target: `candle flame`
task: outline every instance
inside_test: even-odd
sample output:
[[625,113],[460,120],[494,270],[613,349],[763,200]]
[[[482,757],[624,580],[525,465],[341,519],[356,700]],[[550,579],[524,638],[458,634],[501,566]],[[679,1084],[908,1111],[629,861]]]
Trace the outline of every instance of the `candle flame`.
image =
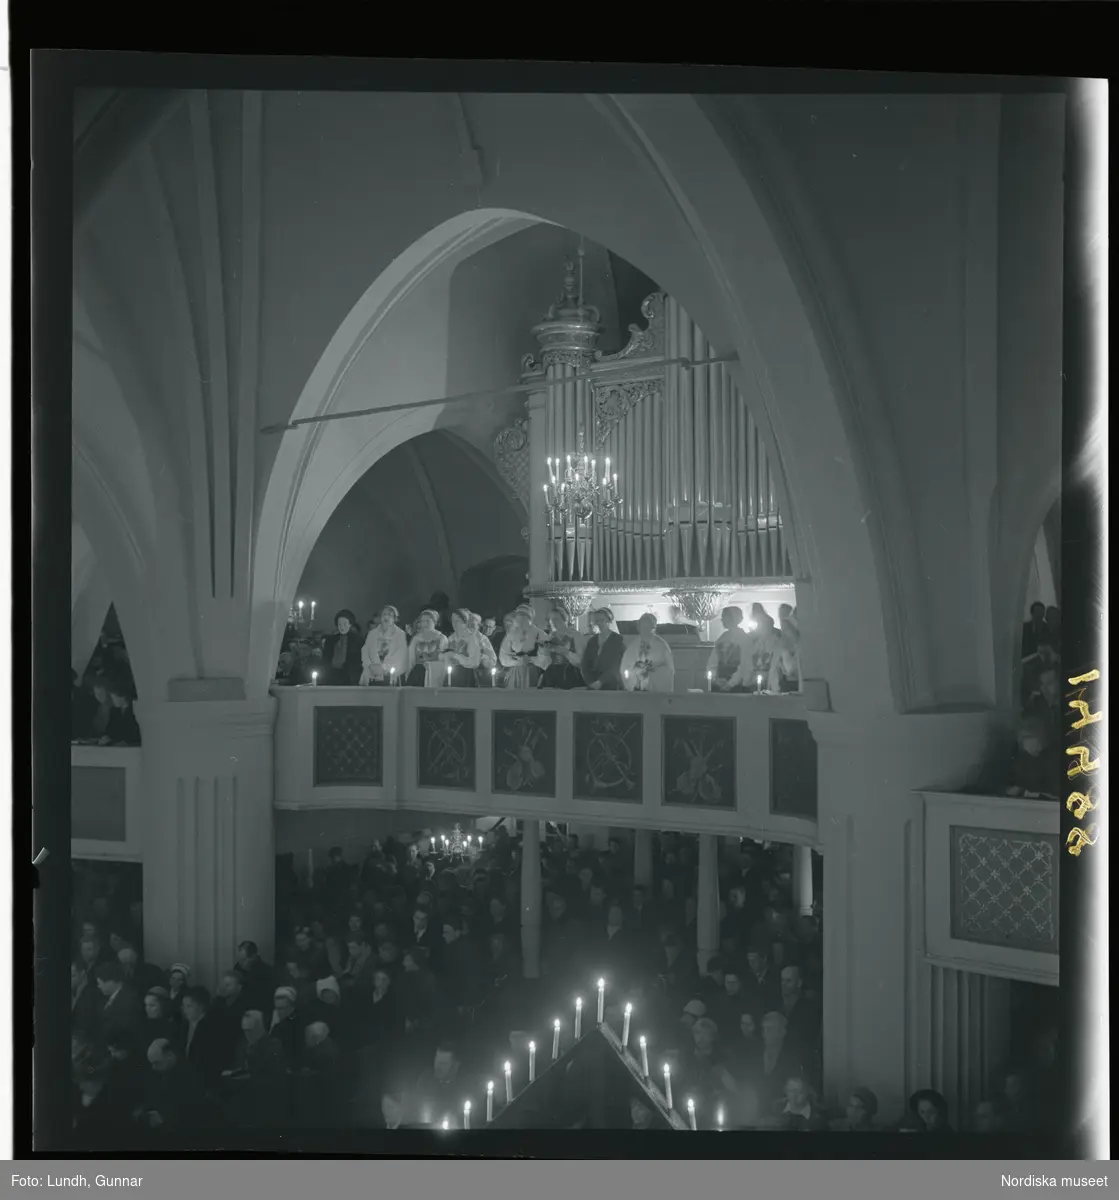
[[469,1113],[472,1109],[472,1105],[470,1100],[465,1100],[463,1107],[465,1113]]
[[643,1048],[646,1044],[646,1038],[643,1034],[639,1038],[639,1043]]
[[534,1041],[530,1041],[529,1046],[529,1050],[534,1053],[536,1049],[536,1045]]
[[605,983],[603,979],[599,979],[597,983],[598,990],[603,990],[605,986]]
[[445,1118],[442,1123],[442,1128],[444,1131],[449,1130],[449,1121]]
[[581,1009],[583,1002],[581,997],[577,997],[575,1003],[577,1009]]
[[495,1088],[494,1081],[491,1080],[487,1082],[487,1093],[492,1094]]
[[504,1074],[511,1074],[511,1062],[504,1062]]
[[694,1111],[695,1107],[695,1102],[693,1098],[689,1097],[687,1100],[687,1107],[690,1111]]
[[626,1017],[632,1014],[632,1003],[627,1003],[624,1010]]
[[555,1031],[559,1032],[561,1025],[561,1021],[557,1018],[553,1024]]

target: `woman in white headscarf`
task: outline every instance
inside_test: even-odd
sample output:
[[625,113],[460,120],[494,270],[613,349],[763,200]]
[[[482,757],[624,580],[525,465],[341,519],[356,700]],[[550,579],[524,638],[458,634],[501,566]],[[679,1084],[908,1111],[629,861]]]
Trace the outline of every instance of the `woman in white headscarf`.
[[452,686],[475,687],[477,683],[475,672],[481,662],[481,644],[478,636],[471,628],[471,612],[461,608],[453,611],[451,617],[453,632],[441,657],[446,670],[446,683]]
[[447,639],[436,627],[439,617],[433,610],[423,610],[416,621],[416,631],[408,647],[408,672],[406,683],[410,686],[438,687],[445,683],[446,669],[440,658],[447,649]]
[[402,682],[408,670],[408,643],[404,631],[398,627],[399,612],[393,605],[386,605],[381,611],[379,623],[369,631],[362,650],[362,674],[360,678],[361,685],[384,685]]
[[673,692],[674,688],[674,661],[672,651],[667,642],[656,633],[657,621],[653,613],[644,613],[638,622],[638,638],[628,646],[622,660],[623,685],[629,691]]
[[506,670],[504,686],[516,689],[535,689],[541,666],[541,660],[547,657],[542,648],[547,636],[534,623],[534,614],[530,605],[522,604],[515,611],[512,627],[501,643],[499,654],[500,663]]

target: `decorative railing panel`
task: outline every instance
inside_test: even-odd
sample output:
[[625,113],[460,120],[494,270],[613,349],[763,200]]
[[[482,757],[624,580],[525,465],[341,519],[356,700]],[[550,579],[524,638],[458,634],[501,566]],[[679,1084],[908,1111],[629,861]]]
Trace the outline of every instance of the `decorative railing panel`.
[[926,959],[936,965],[959,970],[1056,985],[1059,973],[1059,844],[1060,806],[1055,802],[932,792],[922,794],[921,852],[924,862],[922,929]]
[[142,793],[141,778],[141,750],[137,748],[71,746],[71,853],[74,858],[88,859],[95,858],[116,861],[139,861],[141,854],[141,826],[139,806]]
[[772,813],[816,820],[818,804],[818,762],[817,747],[807,721],[774,718],[770,722],[770,746],[771,778],[770,809]]
[[319,708],[315,713],[314,762],[315,786],[357,784],[381,785],[383,778],[383,728],[380,707],[339,707]]
[[[463,815],[495,815],[729,833],[816,845],[816,821],[770,810],[770,719],[778,714],[795,721],[805,720],[801,696],[723,696],[704,693],[673,694],[485,689],[276,687],[279,709],[275,750],[275,795],[278,808],[386,807]],[[383,730],[379,753],[369,742]]]

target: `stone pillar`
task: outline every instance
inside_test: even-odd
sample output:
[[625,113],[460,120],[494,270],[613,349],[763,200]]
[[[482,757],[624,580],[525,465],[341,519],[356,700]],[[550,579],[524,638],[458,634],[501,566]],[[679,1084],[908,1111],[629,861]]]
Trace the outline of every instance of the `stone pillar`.
[[719,889],[718,866],[718,835],[700,834],[698,841],[697,923],[697,956],[700,973],[705,973],[709,959],[718,953],[720,941]]
[[812,858],[812,849],[808,846],[794,845],[793,850],[793,901],[796,912],[803,917],[812,915],[814,898],[813,891]]
[[645,829],[636,829],[634,833],[634,884],[652,889],[654,877],[653,866],[653,835],[651,830]]
[[273,812],[273,726],[277,701],[269,697],[252,701],[145,702],[136,706],[143,735],[143,777],[145,793],[142,851],[145,956],[164,966],[180,960],[192,968],[192,980],[212,989],[234,962],[240,941],[255,940],[265,961],[272,962],[275,927],[275,868]]
[[527,979],[538,979],[541,973],[541,919],[542,897],[541,858],[541,823],[535,820],[523,820],[521,872],[521,931],[523,974]]
[[875,1091],[883,1121],[897,1119],[910,1092],[930,1084],[930,968],[923,958],[922,904],[923,871],[918,789],[958,790],[967,784],[986,753],[990,718],[986,714],[848,715],[809,713],[810,726],[818,745],[819,828],[824,838],[823,1030],[824,1086],[827,1097],[837,1101],[858,1085]]

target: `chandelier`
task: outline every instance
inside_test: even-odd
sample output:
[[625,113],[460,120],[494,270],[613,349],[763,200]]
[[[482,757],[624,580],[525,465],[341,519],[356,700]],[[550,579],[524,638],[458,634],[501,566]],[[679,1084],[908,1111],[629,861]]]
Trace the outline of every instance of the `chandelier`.
[[605,460],[605,468],[600,478],[597,459],[588,457],[584,450],[584,435],[579,432],[576,453],[566,455],[566,469],[561,468],[561,459],[548,457],[547,462],[551,482],[544,484],[545,506],[550,520],[566,525],[614,514],[621,503],[617,493],[617,473],[611,475],[609,456]]

